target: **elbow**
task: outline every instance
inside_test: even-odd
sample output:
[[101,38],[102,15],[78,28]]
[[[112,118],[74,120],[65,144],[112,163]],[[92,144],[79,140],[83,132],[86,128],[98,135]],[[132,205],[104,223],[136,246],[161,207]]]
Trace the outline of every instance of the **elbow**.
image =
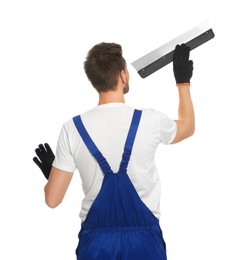
[[186,138],[193,136],[195,132],[195,120],[191,121],[189,121],[185,122],[185,130]]
[[194,135],[195,129],[195,125],[181,124],[178,123],[177,127],[177,131],[176,135],[174,139],[171,143],[172,144],[174,144],[182,141]]
[[53,209],[57,207],[57,206],[61,204],[62,200],[59,195],[58,197],[57,194],[54,194],[50,192],[47,186],[46,186],[44,190],[45,194],[45,201],[46,205],[50,208],[54,208]]
[[57,206],[61,204],[61,201],[56,200],[52,198],[48,198],[46,195],[45,200],[45,202],[48,207],[53,209],[57,207]]
[[189,132],[189,137],[193,136],[195,132],[195,126],[191,127],[191,128]]

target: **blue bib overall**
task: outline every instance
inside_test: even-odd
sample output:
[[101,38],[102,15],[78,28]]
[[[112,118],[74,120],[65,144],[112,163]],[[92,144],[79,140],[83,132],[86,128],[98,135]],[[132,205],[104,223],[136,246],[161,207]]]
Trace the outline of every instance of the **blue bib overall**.
[[90,152],[97,161],[104,174],[103,182],[100,190],[89,211],[85,220],[82,224],[79,234],[79,243],[76,251],[77,259],[82,260],[166,260],[166,251],[165,244],[160,226],[159,221],[142,201],[134,187],[127,173],[127,168],[130,158],[135,138],[142,113],[140,110],[134,110],[133,117],[125,144],[124,150],[118,173],[113,173],[108,163],[96,146],[89,135],[83,124],[80,115],[73,118],[74,123],[79,133]]

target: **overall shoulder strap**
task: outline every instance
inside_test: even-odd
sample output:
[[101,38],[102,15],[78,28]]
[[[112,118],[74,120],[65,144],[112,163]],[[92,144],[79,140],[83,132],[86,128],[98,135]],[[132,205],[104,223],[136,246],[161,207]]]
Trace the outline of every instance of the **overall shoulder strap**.
[[120,164],[119,172],[124,173],[128,172],[127,171],[127,168],[130,158],[132,151],[133,146],[138,128],[140,121],[142,113],[142,111],[140,110],[134,110],[134,112],[132,120],[129,131],[127,137],[125,145],[121,163]]
[[95,144],[88,133],[84,125],[80,116],[77,116],[73,118],[73,121],[78,131],[86,146],[90,152],[95,158],[103,171],[105,174],[108,173],[113,173],[110,166],[104,157]]

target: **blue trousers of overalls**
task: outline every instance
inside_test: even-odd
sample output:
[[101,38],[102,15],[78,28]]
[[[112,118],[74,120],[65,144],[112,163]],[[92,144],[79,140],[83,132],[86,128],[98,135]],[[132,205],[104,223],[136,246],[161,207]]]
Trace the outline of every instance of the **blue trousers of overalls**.
[[166,260],[166,250],[161,228],[158,220],[143,202],[136,191],[127,173],[127,168],[131,154],[133,145],[142,113],[140,110],[135,110],[127,137],[122,158],[118,173],[113,173],[108,163],[96,146],[89,135],[83,124],[80,115],[73,118],[74,123],[79,133],[87,147],[98,163],[104,174],[103,182],[100,190],[89,211],[85,220],[82,224],[79,234],[79,242],[76,250],[77,260]]

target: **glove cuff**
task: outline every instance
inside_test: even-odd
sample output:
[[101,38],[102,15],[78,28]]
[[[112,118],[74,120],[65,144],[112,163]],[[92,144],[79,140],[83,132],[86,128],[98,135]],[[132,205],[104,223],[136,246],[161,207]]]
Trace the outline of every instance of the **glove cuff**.
[[190,87],[191,84],[188,82],[184,83],[176,83],[176,85],[177,87],[184,86]]

